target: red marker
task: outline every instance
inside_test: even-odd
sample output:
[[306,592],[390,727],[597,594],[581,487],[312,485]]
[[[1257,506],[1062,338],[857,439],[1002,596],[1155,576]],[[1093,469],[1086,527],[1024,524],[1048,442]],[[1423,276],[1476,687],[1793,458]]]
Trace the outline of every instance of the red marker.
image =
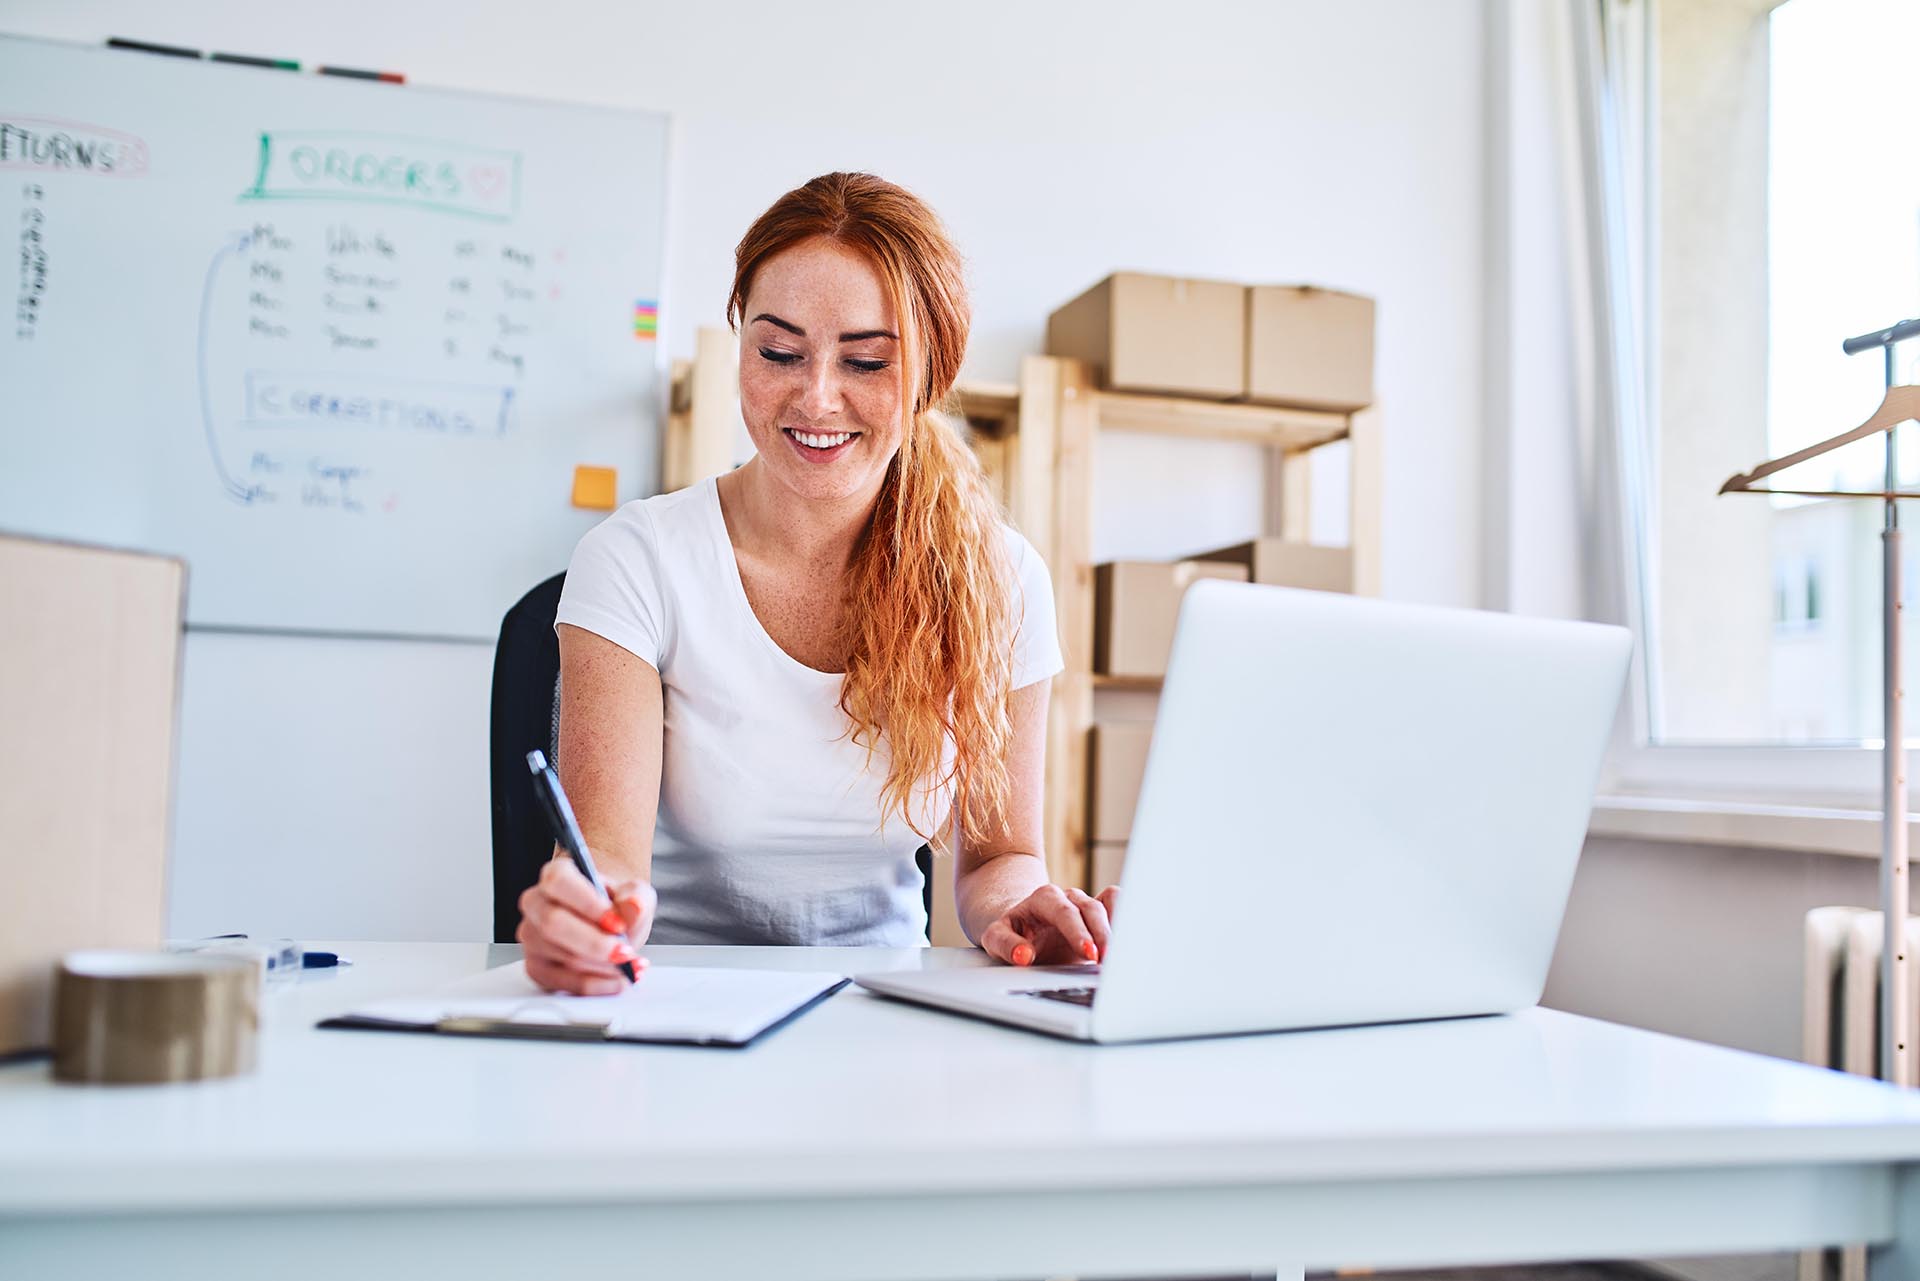
[[377,71],[329,66],[320,66],[315,69],[320,74],[398,84],[405,84],[405,78],[402,73]]

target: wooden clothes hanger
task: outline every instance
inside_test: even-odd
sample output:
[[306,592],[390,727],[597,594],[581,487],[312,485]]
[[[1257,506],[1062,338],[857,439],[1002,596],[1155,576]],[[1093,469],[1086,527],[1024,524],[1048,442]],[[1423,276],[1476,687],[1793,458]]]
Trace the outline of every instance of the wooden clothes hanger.
[[1719,494],[1738,492],[1783,494],[1818,497],[1920,498],[1920,491],[1821,491],[1798,489],[1778,489],[1754,485],[1758,480],[1879,432],[1884,432],[1903,422],[1920,419],[1920,385],[1897,385],[1888,388],[1879,407],[1869,420],[1858,427],[1780,458],[1762,463],[1750,471],[1730,477],[1719,490]]

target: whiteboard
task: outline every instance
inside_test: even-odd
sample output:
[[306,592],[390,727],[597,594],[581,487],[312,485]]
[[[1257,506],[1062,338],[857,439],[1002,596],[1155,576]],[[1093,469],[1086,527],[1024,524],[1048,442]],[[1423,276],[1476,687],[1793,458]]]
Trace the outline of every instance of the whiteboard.
[[564,567],[575,540],[604,514],[571,505],[576,466],[614,467],[620,501],[654,491],[658,468],[659,365],[653,337],[661,271],[667,120],[663,115],[515,100],[26,39],[0,38],[0,214],[8,233],[10,320],[0,338],[0,529],[179,554],[188,561],[190,625],[492,639],[504,612],[531,585]]

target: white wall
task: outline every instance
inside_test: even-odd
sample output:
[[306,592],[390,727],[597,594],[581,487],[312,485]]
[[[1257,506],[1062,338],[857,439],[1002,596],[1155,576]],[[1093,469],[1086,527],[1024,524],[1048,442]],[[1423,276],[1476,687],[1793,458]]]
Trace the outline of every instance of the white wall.
[[1844,855],[1595,837],[1586,844],[1543,1000],[1557,1008],[1786,1058],[1799,1058],[1803,919],[1810,908],[1829,905],[1879,906],[1878,860]]
[[[1322,282],[1379,299],[1378,384],[1386,413],[1385,588],[1393,597],[1470,605],[1479,597],[1483,20],[1478,0],[1166,4],[989,2],[966,5],[844,5],[339,0],[295,7],[224,0],[7,0],[0,27],[18,33],[94,41],[109,35],[402,71],[416,84],[665,110],[675,117],[662,357],[690,353],[692,327],[720,321],[734,244],[752,218],[783,190],[828,168],[868,168],[915,188],[942,212],[970,259],[976,318],[969,376],[1011,380],[1021,354],[1039,350],[1048,310],[1120,266],[1253,280]],[[485,726],[490,651],[479,647],[195,634],[188,640],[172,926],[178,934],[238,928],[319,937],[479,938],[489,927]],[[1259,505],[1252,458],[1229,447],[1130,443],[1101,455],[1100,482],[1139,500],[1104,508],[1097,553],[1167,554],[1253,533]],[[1172,470],[1193,484],[1167,496],[1157,479]]]

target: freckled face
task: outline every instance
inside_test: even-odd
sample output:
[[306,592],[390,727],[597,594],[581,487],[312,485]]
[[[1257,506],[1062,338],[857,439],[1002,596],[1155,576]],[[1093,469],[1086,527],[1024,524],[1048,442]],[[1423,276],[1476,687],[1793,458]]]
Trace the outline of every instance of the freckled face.
[[743,416],[761,462],[770,476],[804,499],[844,499],[877,492],[902,438],[898,327],[879,275],[855,252],[822,238],[800,243],[767,260],[756,273],[745,304],[741,334],[739,382]]

